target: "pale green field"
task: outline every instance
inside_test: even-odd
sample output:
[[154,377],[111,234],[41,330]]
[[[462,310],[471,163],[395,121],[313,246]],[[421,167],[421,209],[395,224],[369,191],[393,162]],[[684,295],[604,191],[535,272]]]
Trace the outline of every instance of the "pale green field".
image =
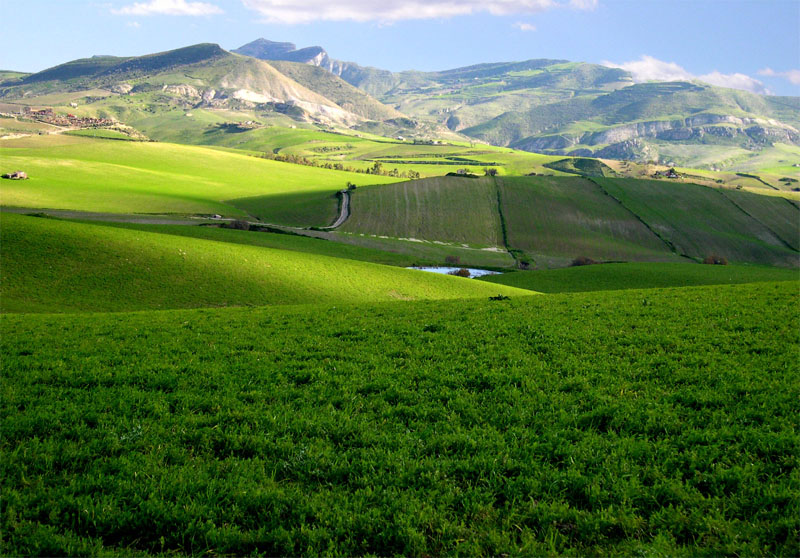
[[1,309],[6,312],[130,311],[135,310],[231,306],[256,306],[323,303],[341,304],[378,301],[488,297],[499,294],[517,295],[530,293],[471,280],[315,254],[110,227],[3,213],[0,223],[3,250],[0,254]]
[[63,136],[42,136],[6,141],[1,144],[2,169],[27,171],[31,180],[2,184],[2,205],[7,206],[128,213],[219,214],[244,217],[246,212],[225,201],[244,198],[275,196],[274,203],[261,215],[266,221],[292,225],[327,225],[328,213],[322,216],[322,222],[298,223],[288,221],[279,197],[288,194],[319,193],[324,199],[350,182],[389,183],[397,179],[334,171],[271,161],[223,150],[181,145],[144,142],[126,142]]

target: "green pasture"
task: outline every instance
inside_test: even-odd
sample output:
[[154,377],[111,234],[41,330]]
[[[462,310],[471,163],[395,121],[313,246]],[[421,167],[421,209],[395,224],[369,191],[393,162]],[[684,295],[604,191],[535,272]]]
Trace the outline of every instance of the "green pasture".
[[527,293],[515,289],[499,290],[496,286],[471,280],[300,252],[95,225],[4,213],[0,222],[2,249],[0,256],[0,308],[4,312],[86,312],[205,307],[365,302],[369,301],[486,297],[503,292],[510,295]]
[[605,193],[595,183],[583,178],[522,177],[498,179],[509,245],[528,254],[537,267],[562,267],[574,258],[583,257],[601,260],[673,261],[677,259],[666,244],[644,225],[637,217]]
[[796,556],[800,551],[797,406],[800,329],[797,283],[743,285],[522,297],[504,301],[475,300],[247,309],[214,309],[114,314],[1,316],[0,476],[3,490],[0,524],[3,555],[65,555],[442,556],[683,555]]
[[[352,180],[364,184],[364,175],[315,168],[271,161],[223,150],[181,145],[144,142],[125,142],[61,136],[46,136],[5,141],[0,149],[3,169],[26,170],[31,180],[3,184],[2,204],[9,206],[95,211],[102,212],[205,214],[212,213],[243,217],[253,201],[241,203],[242,211],[234,200],[260,198],[256,205],[261,216],[266,221],[289,225],[326,225],[337,209],[324,201]],[[317,216],[305,213],[300,221],[292,220],[298,215],[291,202],[287,206],[277,199],[272,208],[268,197],[318,193],[325,213]],[[369,183],[388,183],[397,179],[370,175]]]
[[351,197],[351,216],[340,229],[345,232],[364,233],[397,238],[425,239],[487,247],[503,246],[503,237],[497,209],[497,191],[493,178],[474,179],[451,177],[442,177],[400,183],[390,188],[358,188]]
[[800,281],[800,271],[763,266],[741,265],[707,265],[688,263],[641,263],[637,262],[581,266],[558,269],[513,272],[500,275],[481,277],[483,281],[549,293],[619,290],[626,289],[647,289],[783,281]]
[[[750,198],[739,197],[738,206],[722,190],[690,184],[670,183],[652,180],[612,179],[592,179],[624,207],[635,214],[654,232],[674,249],[676,253],[699,259],[713,255],[725,257],[732,262],[746,262],[788,266],[798,266],[798,253],[769,228],[774,219],[777,231],[791,228],[791,218],[783,216],[795,213],[794,229],[800,228],[800,212],[792,205],[782,200],[787,205],[775,219],[768,215],[767,202],[760,199],[749,202]],[[747,213],[741,207],[753,205],[763,215],[771,220],[763,223],[755,216]],[[741,196],[756,196],[742,192]]]

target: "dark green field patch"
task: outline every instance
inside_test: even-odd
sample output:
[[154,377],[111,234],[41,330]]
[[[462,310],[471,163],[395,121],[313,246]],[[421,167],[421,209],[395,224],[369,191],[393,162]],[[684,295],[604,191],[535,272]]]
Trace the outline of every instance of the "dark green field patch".
[[[700,259],[714,255],[724,257],[733,262],[745,262],[771,265],[796,266],[800,263],[800,253],[790,248],[766,226],[746,213],[722,192],[716,189],[690,184],[667,183],[651,180],[615,179],[593,179],[624,206],[637,215],[658,235],[673,246],[677,253]],[[742,193],[741,196],[757,196],[756,194]],[[800,220],[795,225],[800,229]],[[759,200],[754,204],[763,205]]]
[[637,217],[605,193],[596,184],[582,178],[550,177],[498,178],[509,245],[530,255],[537,267],[562,267],[575,258],[586,257],[600,261],[607,260],[674,261],[678,259],[665,243],[643,225]]
[[496,187],[492,178],[471,179],[452,177],[441,177],[400,183],[389,188],[379,187],[358,188],[353,194],[351,216],[340,229],[347,232],[364,233],[397,238],[410,238],[459,243],[477,246],[503,246],[503,240],[497,206]]
[[797,365],[800,343],[796,284],[753,285],[562,295],[503,301],[464,301],[341,307],[203,310],[109,315],[0,317],[3,377],[0,400],[3,555],[137,554],[306,555],[796,555],[800,552],[798,399]]
[[764,225],[789,247],[794,250],[800,250],[800,211],[797,206],[789,200],[781,197],[769,196],[758,196],[736,190],[726,190],[720,191],[744,211]]
[[332,224],[338,216],[339,201],[336,195],[337,190],[333,189],[327,192],[314,192],[288,193],[227,200],[226,203],[244,211],[257,219],[266,223],[294,226],[310,226],[323,227]]

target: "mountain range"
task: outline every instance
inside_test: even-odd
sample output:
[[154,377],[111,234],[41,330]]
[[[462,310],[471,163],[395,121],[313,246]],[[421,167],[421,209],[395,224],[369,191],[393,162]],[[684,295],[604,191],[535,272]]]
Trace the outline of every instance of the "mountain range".
[[[177,108],[185,110],[203,107],[231,111],[258,111],[275,116],[280,126],[292,121],[326,127],[421,139],[448,138],[474,141],[547,154],[672,162],[685,166],[721,168],[778,144],[800,145],[800,97],[766,96],[694,82],[634,83],[630,74],[622,69],[565,60],[540,59],[477,65],[436,72],[392,72],[334,59],[320,46],[297,49],[294,44],[259,39],[229,52],[214,44],[203,44],[141,57],[96,56],[73,61],[33,74],[0,73],[0,103],[47,101],[53,94],[92,91],[94,111],[138,127],[155,113]],[[158,131],[144,130],[158,140]]]

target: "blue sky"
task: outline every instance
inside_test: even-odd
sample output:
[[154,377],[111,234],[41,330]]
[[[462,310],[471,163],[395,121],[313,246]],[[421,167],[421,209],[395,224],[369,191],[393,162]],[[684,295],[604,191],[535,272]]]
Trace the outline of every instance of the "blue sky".
[[407,69],[438,70],[484,62],[553,58],[620,65],[633,72],[636,79],[701,79],[710,83],[782,95],[800,95],[800,0],[242,0],[0,0],[0,20],[6,23],[0,36],[0,69],[36,71],[76,58],[97,54],[140,55],[203,42],[216,42],[230,50],[260,37],[296,43],[298,47],[321,45],[335,58],[397,71]]

